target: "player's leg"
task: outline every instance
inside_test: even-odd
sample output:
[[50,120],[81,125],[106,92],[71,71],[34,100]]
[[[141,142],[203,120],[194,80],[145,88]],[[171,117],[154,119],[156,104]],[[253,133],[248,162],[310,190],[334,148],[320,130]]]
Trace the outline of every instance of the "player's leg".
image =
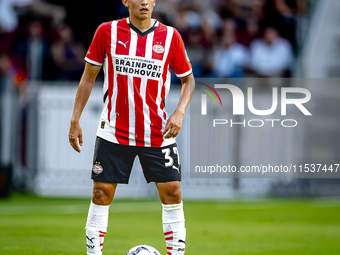
[[184,254],[185,250],[186,242],[186,236],[185,221],[183,207],[183,203],[181,197],[181,190],[179,180],[174,182],[156,183],[158,191],[162,204],[162,221],[165,238],[167,249],[167,254],[170,255]]
[[176,143],[169,146],[158,148],[145,148],[142,152],[138,154],[144,171],[143,172],[147,181],[156,183],[160,198],[163,205],[162,218],[163,227],[167,249],[167,254],[170,255],[184,254],[185,250],[186,231],[185,226],[184,219],[183,204],[181,198],[181,190],[180,186],[181,174],[181,167]]
[[98,182],[94,181],[93,195],[90,206],[87,219],[86,226],[87,254],[96,255],[101,255],[104,241],[104,237],[107,231],[109,210],[110,205],[114,196],[117,184]]
[[101,138],[97,137],[93,161],[92,178],[94,181],[93,196],[89,210],[86,227],[87,253],[93,255],[101,255],[102,253],[104,238],[108,224],[109,207],[114,197],[117,183],[128,183],[134,159],[136,156],[135,149],[128,146],[112,143]]

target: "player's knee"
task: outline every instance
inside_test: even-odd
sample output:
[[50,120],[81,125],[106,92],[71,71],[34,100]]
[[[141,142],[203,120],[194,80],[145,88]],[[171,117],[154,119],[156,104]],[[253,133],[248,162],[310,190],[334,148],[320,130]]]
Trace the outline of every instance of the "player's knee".
[[181,203],[181,189],[177,187],[176,187],[172,189],[170,189],[168,190],[166,195],[167,199],[166,198],[167,202],[167,203],[172,204],[176,204]]
[[172,197],[180,202],[178,202],[179,204],[181,201],[181,189],[180,188],[176,188],[172,193]]
[[103,187],[99,187],[94,187],[93,193],[93,197],[92,199],[93,203],[97,204],[98,205],[108,205],[111,203],[112,197],[109,193],[110,193],[108,190]]

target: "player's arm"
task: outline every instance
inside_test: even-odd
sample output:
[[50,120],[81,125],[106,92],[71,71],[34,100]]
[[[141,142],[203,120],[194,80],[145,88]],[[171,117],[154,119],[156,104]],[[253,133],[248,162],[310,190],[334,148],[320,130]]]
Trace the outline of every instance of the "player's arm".
[[187,108],[191,100],[195,87],[195,83],[193,74],[191,72],[191,74],[185,77],[181,78],[182,86],[180,98],[178,105],[175,111],[169,118],[166,125],[165,129],[163,133],[163,137],[166,134],[165,138],[170,138],[175,137],[178,135],[181,128],[184,115]]
[[69,133],[69,141],[71,145],[77,152],[81,152],[80,148],[83,144],[82,134],[82,130],[79,123],[80,118],[86,104],[90,95],[96,78],[101,66],[92,65],[86,62],[84,71],[78,87],[72,116],[71,121]]

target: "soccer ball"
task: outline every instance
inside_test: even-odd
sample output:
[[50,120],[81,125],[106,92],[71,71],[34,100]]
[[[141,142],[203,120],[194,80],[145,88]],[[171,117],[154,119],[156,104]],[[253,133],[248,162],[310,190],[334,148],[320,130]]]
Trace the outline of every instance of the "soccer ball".
[[161,255],[159,251],[156,249],[150,246],[146,245],[139,245],[130,249],[126,254],[127,255]]

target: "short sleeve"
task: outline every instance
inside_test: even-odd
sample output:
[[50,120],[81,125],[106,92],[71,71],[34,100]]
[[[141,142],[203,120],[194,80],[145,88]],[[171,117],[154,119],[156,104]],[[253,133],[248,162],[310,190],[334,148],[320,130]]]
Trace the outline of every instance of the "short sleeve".
[[108,26],[110,26],[110,23],[102,23],[97,29],[95,33],[94,37],[86,55],[85,60],[87,62],[94,65],[101,66],[104,62],[104,61],[106,54],[106,35],[105,31],[106,31]]
[[192,67],[186,52],[182,38],[178,31],[175,28],[173,36],[170,51],[171,49],[170,56],[170,63],[171,69],[175,72],[176,76],[180,78],[185,77],[192,73]]

